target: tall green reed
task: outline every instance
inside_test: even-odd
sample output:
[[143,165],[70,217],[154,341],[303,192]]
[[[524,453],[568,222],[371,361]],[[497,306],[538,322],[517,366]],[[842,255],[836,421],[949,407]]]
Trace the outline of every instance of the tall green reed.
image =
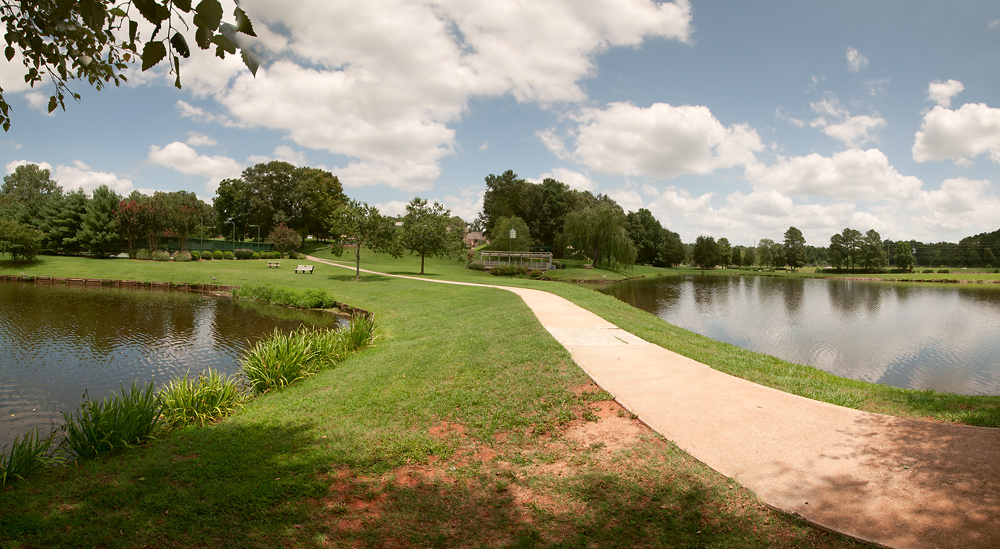
[[344,360],[352,353],[371,345],[375,338],[375,323],[371,315],[356,315],[346,328],[310,330],[304,327],[285,335],[276,330],[271,336],[258,342],[245,354],[241,364],[242,371],[249,381],[255,392],[261,393],[286,386],[298,380],[314,374],[322,368],[334,365]]
[[195,377],[190,377],[186,372],[182,378],[175,379],[159,390],[158,397],[162,410],[162,420],[167,428],[191,424],[203,425],[218,420],[231,414],[246,400],[236,378],[221,373],[211,368]]
[[81,458],[90,458],[124,448],[136,446],[152,438],[152,434],[159,421],[161,410],[161,406],[151,382],[141,389],[135,381],[128,392],[121,386],[121,396],[114,395],[102,401],[85,400],[79,407],[76,412],[71,414],[63,413],[66,424],[66,441],[73,453]]
[[7,453],[0,453],[0,486],[5,486],[9,482],[19,479],[23,480],[25,476],[46,465],[61,463],[64,459],[54,454],[53,447],[56,431],[52,431],[48,436],[43,438],[37,426],[34,431],[29,432],[22,437],[15,437]]

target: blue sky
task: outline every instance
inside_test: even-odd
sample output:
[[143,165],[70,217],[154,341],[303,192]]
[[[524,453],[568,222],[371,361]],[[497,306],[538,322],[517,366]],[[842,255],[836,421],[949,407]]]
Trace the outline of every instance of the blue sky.
[[182,66],[183,91],[174,89],[166,66],[130,76],[130,84],[97,92],[77,84],[83,100],[51,115],[44,112],[48,89],[24,89],[20,64],[0,64],[0,81],[13,108],[13,128],[0,138],[0,160],[8,173],[24,162],[44,163],[64,188],[90,190],[105,182],[120,191],[190,190],[210,202],[217,183],[255,163],[278,159],[329,170],[340,178],[347,194],[394,215],[414,196],[436,199],[469,221],[480,212],[485,176],[510,169],[529,180],[553,177],[575,188],[611,195],[628,211],[644,207],[689,243],[701,233],[745,245],[767,237],[778,241],[789,226],[801,228],[809,244],[824,246],[842,228],[875,229],[885,238],[947,241],[1000,228],[1000,4],[988,1],[881,0],[877,2],[574,0],[519,1],[441,0],[302,1],[243,0],[260,38],[252,45],[267,61],[255,79],[233,57],[221,62],[200,51]]

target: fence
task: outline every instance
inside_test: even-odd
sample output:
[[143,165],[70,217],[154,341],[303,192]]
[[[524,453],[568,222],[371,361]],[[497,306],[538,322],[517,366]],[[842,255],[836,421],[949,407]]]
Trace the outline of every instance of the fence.
[[553,254],[546,252],[520,252],[498,251],[480,251],[480,260],[485,266],[488,269],[498,265],[513,265],[524,266],[531,270],[547,270],[552,269],[552,264]]
[[[213,251],[217,250],[226,251],[232,251],[235,249],[249,249],[256,252],[264,252],[273,251],[274,245],[269,243],[257,242],[238,242],[213,239],[189,238],[186,245],[186,251]],[[160,248],[170,251],[175,251],[179,250],[179,243],[177,237],[167,237],[165,236],[160,238]],[[137,241],[136,247],[144,247]]]

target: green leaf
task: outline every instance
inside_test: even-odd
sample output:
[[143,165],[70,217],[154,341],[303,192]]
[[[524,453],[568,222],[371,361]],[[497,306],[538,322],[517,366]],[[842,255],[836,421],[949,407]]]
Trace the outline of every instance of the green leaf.
[[216,50],[216,55],[221,58],[224,58],[225,53],[234,54],[236,53],[236,46],[231,41],[221,34],[217,34],[212,38],[212,42],[218,46]]
[[15,49],[8,45],[5,51],[5,54],[7,61],[11,61],[15,54]]
[[53,112],[56,108],[58,104],[58,102],[56,96],[51,96],[49,101],[48,104],[48,111],[49,113]]
[[154,42],[149,42],[144,45],[142,55],[142,70],[144,71],[154,66],[166,56],[166,47],[163,42],[158,41]]
[[192,0],[174,0],[173,5],[179,9],[185,12],[190,12],[192,5]]
[[196,42],[199,47],[204,50],[209,48],[212,42],[212,38],[214,33],[211,30],[203,28],[197,28],[195,35]]
[[194,24],[200,28],[205,28],[213,31],[218,29],[222,19],[223,11],[219,0],[202,0],[195,9],[196,14],[193,20]]
[[129,20],[129,34],[130,42],[133,43],[136,41],[138,30],[138,22]]
[[175,34],[171,37],[170,42],[176,52],[182,57],[187,58],[190,56],[190,50],[183,35],[179,32],[175,32]]
[[245,64],[252,74],[252,75],[256,76],[257,69],[259,68],[261,60],[257,54],[247,49],[243,49],[241,52],[241,56]]
[[179,60],[178,56],[174,55],[173,58],[174,71],[176,76],[175,81],[175,86],[177,89],[181,89],[180,68]]
[[169,9],[165,6],[160,4],[155,0],[133,0],[133,3],[137,8],[142,16],[151,23],[158,24],[169,18]]
[[236,30],[246,35],[255,37],[257,36],[253,30],[252,23],[244,11],[240,7],[236,7],[234,13],[236,20]]

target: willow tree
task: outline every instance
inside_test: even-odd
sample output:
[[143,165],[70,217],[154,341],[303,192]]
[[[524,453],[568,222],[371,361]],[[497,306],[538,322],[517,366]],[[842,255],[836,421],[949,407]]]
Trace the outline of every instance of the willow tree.
[[563,234],[564,243],[591,260],[595,267],[611,269],[634,266],[637,253],[635,247],[626,230],[627,217],[619,206],[606,203],[601,203],[578,211],[569,212],[566,217]]

